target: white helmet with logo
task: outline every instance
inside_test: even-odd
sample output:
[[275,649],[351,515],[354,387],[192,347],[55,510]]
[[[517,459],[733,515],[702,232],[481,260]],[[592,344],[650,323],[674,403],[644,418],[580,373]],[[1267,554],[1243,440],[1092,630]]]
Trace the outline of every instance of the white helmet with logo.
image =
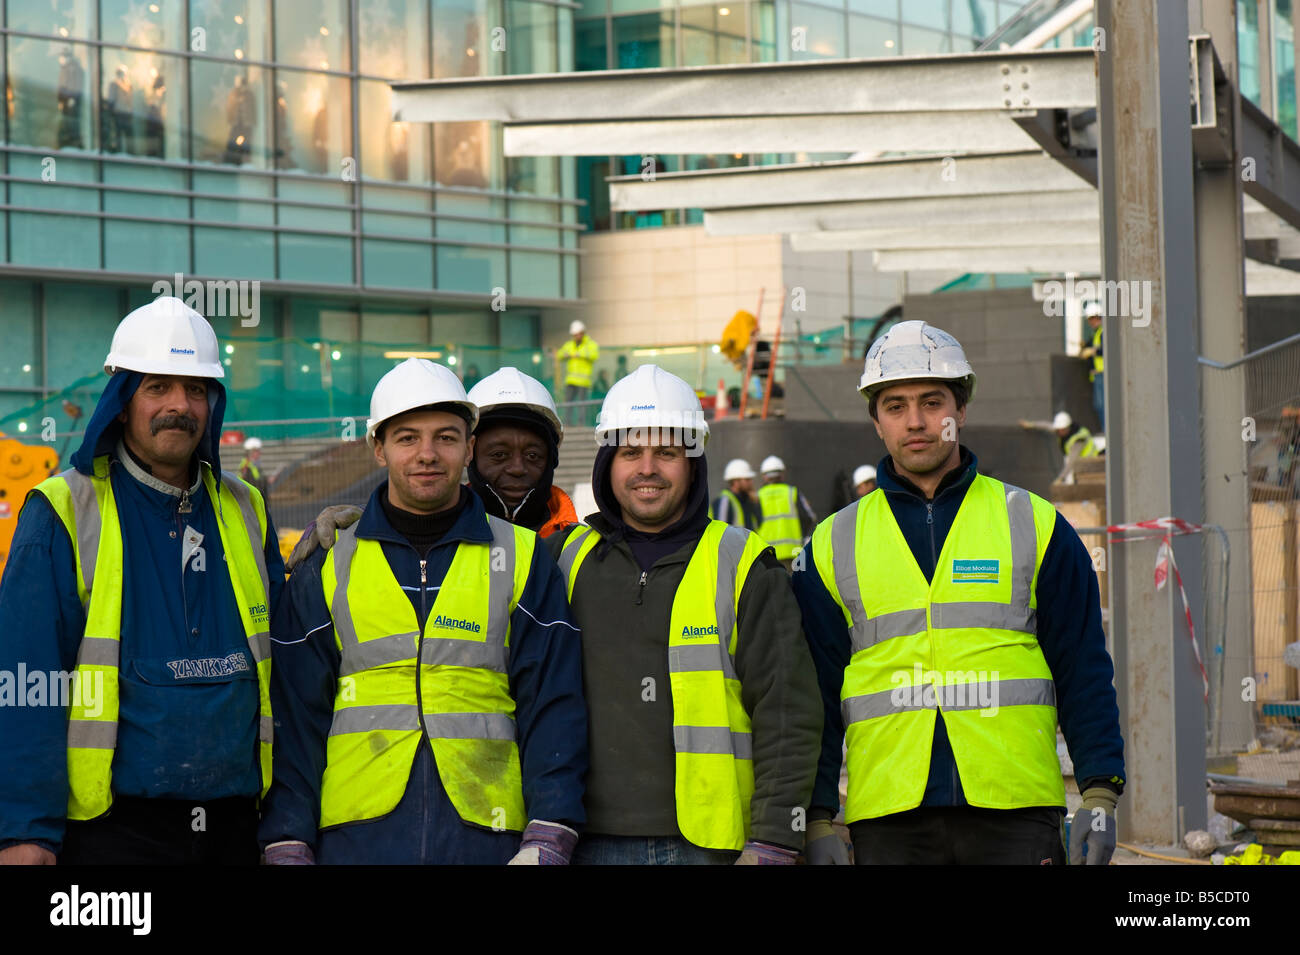
[[371,396],[370,415],[367,423],[366,438],[368,444],[374,446],[376,429],[387,420],[411,410],[431,405],[449,403],[461,406],[471,415],[468,429],[471,433],[478,419],[477,409],[467,396],[462,383],[450,369],[426,359],[408,358],[388,372],[379,380]]
[[742,459],[734,459],[729,461],[724,470],[723,477],[723,481],[728,481],[754,478],[756,475],[746,460]]
[[976,378],[958,341],[946,332],[919,320],[899,322],[873,343],[867,355],[859,391],[868,400],[884,386],[898,382],[933,379],[966,381],[968,401],[974,395]]
[[224,369],[220,360],[216,335],[205,318],[178,298],[168,296],[158,298],[126,315],[115,330],[109,352],[104,361],[105,373],[112,374],[126,370],[155,374],[213,378],[224,378]]
[[774,454],[765,458],[761,464],[760,471],[763,475],[784,471],[786,467],[782,459]]
[[693,433],[701,446],[707,444],[709,431],[698,396],[684,380],[652,363],[640,366],[612,386],[604,399],[596,424],[595,437],[598,444],[609,443],[611,433],[628,429],[668,429],[680,434],[684,443],[689,443],[685,433]]
[[529,410],[545,419],[555,432],[558,446],[563,437],[563,428],[552,395],[540,382],[512,367],[503,367],[475,384],[468,393],[468,400],[474,404],[482,415],[492,410],[504,410],[511,407]]
[[862,465],[855,469],[852,478],[852,483],[854,487],[868,481],[875,481],[877,476],[876,468],[870,465]]

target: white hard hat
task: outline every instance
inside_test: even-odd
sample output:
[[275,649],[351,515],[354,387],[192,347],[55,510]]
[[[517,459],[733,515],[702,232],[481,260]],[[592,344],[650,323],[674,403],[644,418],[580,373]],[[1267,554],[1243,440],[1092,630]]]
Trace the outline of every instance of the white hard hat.
[[598,444],[606,444],[612,432],[628,429],[670,429],[681,433],[683,443],[688,444],[684,432],[692,432],[699,436],[701,445],[707,444],[709,430],[698,396],[685,381],[654,364],[640,366],[612,386],[604,399],[596,424],[595,437]]
[[571,321],[569,328],[569,334],[574,335],[580,333],[585,333],[586,327],[582,321],[578,320]]
[[501,410],[512,407],[530,410],[545,419],[552,426],[557,438],[557,446],[563,439],[563,428],[554,401],[550,393],[540,382],[512,367],[503,367],[475,384],[468,393],[468,400],[477,407],[481,416],[490,410]]
[[1073,420],[1070,414],[1065,411],[1058,411],[1055,415],[1052,421],[1052,429],[1070,428],[1073,424]]
[[472,432],[478,417],[477,409],[467,396],[462,383],[453,372],[443,366],[423,358],[409,358],[388,372],[380,379],[372,393],[366,433],[367,444],[374,446],[376,428],[389,419],[408,411],[434,404],[452,403],[464,407],[470,415],[468,430]]
[[1087,300],[1083,305],[1082,313],[1085,318],[1094,317],[1102,317],[1102,311],[1099,303],[1095,300]]
[[244,443],[244,448],[249,451],[262,449],[263,443],[260,438],[254,437],[249,437]]
[[876,480],[877,474],[876,468],[870,465],[861,465],[853,471],[852,483],[855,488],[864,482]]
[[760,473],[766,474],[783,471],[787,468],[780,457],[774,455],[770,455],[763,460],[760,467]]
[[109,352],[104,361],[104,369],[109,375],[125,370],[156,374],[214,378],[224,378],[224,370],[219,357],[217,339],[211,326],[204,317],[177,298],[168,296],[158,298],[126,315],[115,330]]
[[898,382],[931,379],[967,381],[968,399],[974,397],[976,377],[967,361],[960,343],[950,334],[919,320],[908,320],[895,325],[873,343],[867,356],[859,390],[868,399],[885,385]]
[[724,470],[723,477],[724,481],[729,481],[743,479],[751,479],[755,477],[755,473],[745,459],[734,459],[729,461]]

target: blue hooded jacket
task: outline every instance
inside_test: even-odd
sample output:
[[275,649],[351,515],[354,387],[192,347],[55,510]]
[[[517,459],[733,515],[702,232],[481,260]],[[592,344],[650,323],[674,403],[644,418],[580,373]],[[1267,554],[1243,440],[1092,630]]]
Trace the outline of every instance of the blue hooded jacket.
[[[258,794],[262,785],[257,760],[258,695],[256,675],[224,557],[218,522],[233,516],[218,514],[200,479],[189,495],[191,512],[180,513],[181,492],[152,477],[121,445],[122,426],[117,420],[144,378],[139,372],[120,372],[109,379],[71,464],[90,475],[97,455],[110,455],[110,477],[120,519],[124,555],[117,743],[112,766],[112,792],[119,796],[205,800]],[[63,839],[68,798],[66,701],[52,698],[50,673],[72,673],[87,618],[77,595],[77,569],[71,539],[45,496],[32,492],[22,508],[0,589],[0,672],[20,675],[7,686],[0,674],[0,778],[10,781],[0,791],[0,848],[31,842],[58,853]],[[225,406],[225,391],[218,381],[209,381],[209,422],[195,454],[203,467],[218,468],[217,448]],[[283,588],[285,570],[269,515],[265,554],[273,609]],[[187,526],[201,535],[202,558],[183,559]]]
[[[1101,624],[1098,583],[1088,550],[1059,511],[1037,580],[1037,639],[1055,681],[1059,723],[1071,755],[1081,791],[1096,782],[1121,791],[1124,767],[1112,663]],[[838,789],[845,729],[840,704],[843,675],[851,656],[851,637],[842,612],[821,581],[810,544],[804,547],[802,568],[792,573],[792,585],[803,614],[803,625],[817,669],[825,709],[822,751],[811,807],[839,811]],[[937,559],[966,492],[977,474],[978,461],[968,449],[961,447],[961,465],[946,475],[929,501],[916,486],[898,477],[888,455],[878,466],[878,487],[885,497],[921,572],[931,581]],[[936,721],[928,778],[921,806],[956,806],[967,805],[942,713]]]
[[[403,797],[391,813],[374,820],[319,830],[321,788],[341,657],[320,576],[328,551],[317,550],[293,571],[287,596],[272,620],[272,708],[275,715],[274,782],[266,802],[258,837],[263,845],[289,840],[305,842],[322,864],[497,864],[507,862],[519,847],[519,833],[489,831],[461,822],[443,787],[429,745],[418,746]],[[587,771],[587,712],[583,693],[580,634],[569,616],[565,584],[550,553],[539,538],[522,596],[510,619],[508,682],[515,703],[524,801],[529,818],[562,823],[577,829],[585,822],[583,781]],[[387,479],[372,494],[357,525],[357,537],[379,541],[392,572],[409,599],[423,628],[460,542],[492,543],[481,498],[462,487],[462,510],[445,534],[423,554],[393,527],[379,501],[389,492]],[[426,562],[425,581],[421,580],[421,558]]]

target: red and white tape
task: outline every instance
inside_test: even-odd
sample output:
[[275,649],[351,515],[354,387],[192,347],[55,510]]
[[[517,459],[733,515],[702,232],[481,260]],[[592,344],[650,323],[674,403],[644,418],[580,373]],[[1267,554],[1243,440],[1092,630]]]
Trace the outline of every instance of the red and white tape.
[[1111,542],[1124,542],[1159,538],[1161,542],[1157,552],[1154,574],[1155,587],[1158,591],[1164,588],[1168,580],[1169,569],[1172,567],[1181,597],[1193,652],[1202,677],[1205,700],[1208,704],[1209,688],[1208,677],[1195,636],[1194,626],[1180,572],[1175,562],[1170,536],[1197,533],[1202,530],[1202,526],[1171,517],[1107,526],[1107,532],[1112,535],[1135,530],[1150,530],[1158,533],[1129,537],[1111,537]]

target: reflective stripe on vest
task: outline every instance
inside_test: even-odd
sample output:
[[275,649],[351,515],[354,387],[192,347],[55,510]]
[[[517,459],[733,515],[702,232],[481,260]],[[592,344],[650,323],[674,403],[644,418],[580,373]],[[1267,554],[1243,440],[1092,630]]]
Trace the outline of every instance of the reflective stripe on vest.
[[745,527],[747,523],[746,518],[746,513],[736,495],[728,489],[723,489],[719,495],[728,504],[729,518],[726,522],[733,526]]
[[813,536],[814,560],[824,585],[841,608],[850,631],[852,657],[844,675],[841,699],[848,740],[849,794],[845,817],[849,822],[914,809],[924,796],[936,719],[941,709],[966,798],[972,806],[991,808],[1064,805],[1064,790],[1055,748],[1055,691],[1050,670],[1037,643],[1034,583],[1055,522],[1055,510],[1046,500],[979,474],[967,492],[946,539],[930,583],[925,580],[882,492],[879,488],[820,524]]
[[[78,595],[87,614],[85,631],[78,650],[73,686],[94,686],[94,695],[83,689],[72,692],[68,726],[69,819],[84,820],[102,815],[112,804],[111,769],[118,729],[121,610],[124,554],[118,513],[109,473],[109,458],[95,458],[93,478],[71,469],[45,481],[33,489],[47,498],[69,534],[79,572]],[[240,617],[257,673],[259,692],[259,765],[263,797],[270,787],[273,726],[270,704],[269,582],[265,562],[266,518],[262,496],[236,476],[225,471],[218,486],[207,464],[202,464],[201,475],[218,523],[219,533]],[[238,526],[226,519],[226,509],[239,517]]]
[[1088,429],[1081,427],[1067,438],[1063,451],[1068,458],[1074,445],[1082,442],[1084,446],[1080,453],[1081,457],[1097,456],[1098,452],[1091,433]]
[[[681,834],[693,844],[713,849],[742,849],[750,831],[750,803],[753,792],[753,754],[751,722],[741,700],[741,685],[733,665],[739,636],[736,627],[739,596],[751,567],[766,545],[753,532],[712,519],[690,558],[673,600],[667,644],[674,726],[676,815]],[[584,559],[600,536],[593,528],[579,527],[570,532],[560,559],[571,597]]]
[[489,829],[521,831],[526,823],[514,713],[508,678],[510,619],[526,585],[536,540],[534,533],[489,515],[492,545],[460,543],[426,618],[422,636],[416,611],[394,576],[378,540],[356,538],[356,524],[340,532],[322,570],[322,582],[341,655],[338,687],[327,745],[321,800],[321,828],[376,818],[391,812],[404,794],[421,737],[428,739],[445,792],[463,821]]
[[781,483],[767,484],[758,492],[762,519],[758,532],[760,537],[773,547],[776,557],[781,560],[791,559],[799,552],[802,542],[802,534],[797,509],[798,490],[793,486]]

